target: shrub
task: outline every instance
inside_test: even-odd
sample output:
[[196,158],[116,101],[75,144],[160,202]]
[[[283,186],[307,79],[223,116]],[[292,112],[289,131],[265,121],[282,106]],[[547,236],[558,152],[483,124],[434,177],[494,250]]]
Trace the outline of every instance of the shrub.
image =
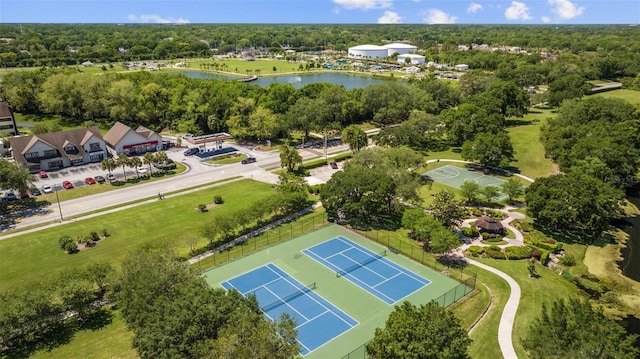
[[546,243],[551,244],[555,244],[556,242],[556,241],[552,239],[548,239],[547,241],[546,239]]
[[168,163],[170,164],[165,164],[162,166],[162,170],[166,171],[171,170],[173,170],[177,168],[177,167],[176,163]]
[[490,234],[487,232],[483,232],[482,235],[483,240],[488,240],[490,238]]
[[482,215],[482,211],[480,209],[476,208],[471,208],[471,214],[476,217],[480,217]]
[[464,236],[470,238],[474,238],[478,237],[479,233],[477,229],[475,228],[463,227],[461,230]]
[[566,255],[560,259],[560,263],[563,265],[568,266],[575,266],[576,264],[576,260],[574,256],[570,255]]
[[207,209],[205,204],[199,204],[198,207],[198,211],[202,213],[205,212],[207,212]]
[[531,232],[533,230],[533,226],[530,223],[526,222],[522,222],[520,225],[521,230],[525,232]]
[[308,186],[309,193],[314,194],[319,194],[322,186],[321,184],[317,184],[319,185],[314,185]]
[[110,236],[110,235],[106,228],[105,227],[102,231],[103,238],[104,236],[105,238]]
[[535,248],[532,252],[532,257],[536,258],[536,259],[540,260],[542,254],[540,250],[536,249]]
[[219,195],[215,195],[214,198],[214,204],[223,204],[224,202],[223,198]]
[[526,246],[511,246],[513,247],[509,247],[505,248],[505,254],[508,260],[516,260],[530,258],[532,255],[532,250],[530,247]]
[[99,241],[100,239],[99,234],[98,236],[97,232],[93,231],[89,234],[89,238],[90,237],[92,241]]
[[468,248],[467,251],[470,255],[474,257],[478,257],[485,253],[485,247],[476,246],[472,246]]
[[73,239],[70,236],[66,235],[61,237],[60,238],[58,242],[58,243],[61,249],[68,253],[73,253],[77,251],[77,245]]
[[491,258],[496,259],[506,259],[505,255],[498,246],[494,245],[485,248],[485,254]]

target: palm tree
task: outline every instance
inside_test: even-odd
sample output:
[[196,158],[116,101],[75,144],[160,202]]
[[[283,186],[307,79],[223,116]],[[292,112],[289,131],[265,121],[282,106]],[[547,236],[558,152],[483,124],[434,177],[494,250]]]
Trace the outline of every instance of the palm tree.
[[136,176],[139,177],[138,168],[139,167],[142,165],[142,161],[138,156],[129,158],[129,162],[128,164],[129,166],[134,168],[136,172]]
[[[163,163],[167,161],[168,159],[168,158],[167,154],[163,151],[158,151],[160,152],[155,153],[154,158],[155,162],[159,163]],[[164,166],[162,166],[162,171],[164,171]]]
[[129,160],[130,161],[129,157],[123,154],[120,154],[115,161],[117,165],[118,166],[122,166],[124,177],[125,182],[127,180],[126,175],[125,167],[130,164]]
[[290,144],[285,144],[281,147],[280,152],[281,166],[287,168],[287,172],[294,172],[296,168],[302,164],[302,156],[298,152],[296,148],[289,145]]
[[[111,171],[115,169],[117,166],[116,162],[111,158],[106,158],[102,160],[101,164],[102,170],[107,170],[110,175],[111,175]],[[109,177],[109,181],[111,182],[111,176],[107,176]]]
[[155,157],[153,153],[151,152],[146,152],[143,157],[142,161],[144,164],[149,166],[149,174],[151,177],[152,171],[152,165],[155,161]]

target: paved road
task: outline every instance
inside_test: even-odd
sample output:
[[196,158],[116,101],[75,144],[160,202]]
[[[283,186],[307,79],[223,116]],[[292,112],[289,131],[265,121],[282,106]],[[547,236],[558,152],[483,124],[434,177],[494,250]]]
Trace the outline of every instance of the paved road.
[[[180,175],[163,180],[146,183],[120,189],[61,202],[60,207],[64,218],[80,215],[80,214],[145,198],[156,197],[158,193],[163,193],[177,191],[196,186],[237,176],[248,178],[269,183],[277,183],[278,176],[266,170],[276,167],[280,167],[279,153],[257,151],[239,146],[235,146],[242,152],[257,158],[257,162],[245,165],[239,163],[228,165],[215,166],[206,164],[194,156],[187,157],[182,155],[184,149],[168,151],[169,157],[188,166],[188,171]],[[104,174],[97,163],[50,173],[48,179],[37,179],[36,186],[40,187],[44,184],[49,184],[55,187],[65,179],[75,183],[80,182],[86,177]],[[1,230],[15,229],[45,224],[60,219],[60,212],[55,201],[55,195],[50,194],[52,205],[42,208],[35,214],[21,218],[19,222]],[[314,172],[318,173],[320,178],[314,177],[310,178],[311,184],[321,183],[329,179],[332,171],[322,168]],[[304,160],[318,156],[318,151],[302,149],[300,153]],[[348,147],[342,145],[329,148],[329,154],[346,150]],[[122,175],[122,169],[112,171],[118,175]],[[127,170],[128,175],[135,175],[135,171]]]
[[515,280],[503,272],[494,268],[471,259],[467,259],[469,263],[491,272],[501,277],[509,284],[511,291],[508,299],[503,310],[498,329],[498,339],[500,348],[504,358],[509,359],[518,359],[513,345],[512,338],[513,334],[512,332],[515,318],[521,295],[521,291],[519,286]]

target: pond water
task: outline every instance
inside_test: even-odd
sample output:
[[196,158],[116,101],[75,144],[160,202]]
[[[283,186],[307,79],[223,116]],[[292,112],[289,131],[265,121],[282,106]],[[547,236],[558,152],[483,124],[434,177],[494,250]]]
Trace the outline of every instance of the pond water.
[[[625,219],[630,225],[624,229],[629,235],[626,248],[623,248],[621,252],[623,260],[618,263],[624,275],[636,281],[640,281],[640,216],[631,217]],[[636,207],[640,208],[640,193],[638,193],[638,197],[632,196],[628,197],[629,201],[633,203]]]
[[[358,88],[365,88],[371,85],[384,83],[386,81],[374,78],[342,73],[318,73],[316,74],[287,75],[268,77],[260,77],[256,80],[249,83],[265,87],[272,83],[289,83],[295,88],[301,88],[307,84],[316,83],[329,83],[341,85],[347,90]],[[173,73],[180,74],[193,78],[208,79],[215,79],[234,80],[238,79],[237,77],[193,71],[181,71]]]

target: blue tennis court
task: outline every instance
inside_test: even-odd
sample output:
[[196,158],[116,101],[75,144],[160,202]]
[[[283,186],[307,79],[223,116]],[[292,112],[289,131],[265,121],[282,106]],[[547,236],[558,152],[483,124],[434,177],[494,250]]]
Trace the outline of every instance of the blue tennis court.
[[394,304],[430,283],[430,281],[385,258],[383,254],[378,254],[353,242],[342,236],[339,236],[303,250],[306,255],[314,259],[343,277],[390,305]]
[[267,317],[273,320],[278,320],[284,311],[297,320],[298,339],[301,348],[300,353],[305,355],[318,348],[359,324],[359,323],[313,291],[315,284],[309,285],[304,285],[273,264],[271,263],[221,283],[223,287],[229,290],[236,289],[245,296],[254,294],[260,306]]

